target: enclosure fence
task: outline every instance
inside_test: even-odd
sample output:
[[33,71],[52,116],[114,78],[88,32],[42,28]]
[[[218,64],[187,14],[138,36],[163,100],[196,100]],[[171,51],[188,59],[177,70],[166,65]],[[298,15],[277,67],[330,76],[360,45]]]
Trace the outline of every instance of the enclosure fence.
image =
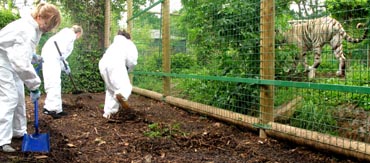
[[[353,7],[347,7],[354,4],[331,0],[321,4],[295,4],[271,0],[224,1],[220,0],[187,1],[182,11],[170,13],[170,0],[160,0],[153,2],[147,9],[133,10],[133,0],[128,0],[128,28],[139,51],[138,64],[132,74],[133,92],[212,117],[246,127],[259,133],[261,138],[274,137],[360,159],[370,161],[370,105],[369,40],[367,36],[370,16],[370,7],[366,2]],[[155,6],[161,6],[161,11],[157,13],[148,11]]]

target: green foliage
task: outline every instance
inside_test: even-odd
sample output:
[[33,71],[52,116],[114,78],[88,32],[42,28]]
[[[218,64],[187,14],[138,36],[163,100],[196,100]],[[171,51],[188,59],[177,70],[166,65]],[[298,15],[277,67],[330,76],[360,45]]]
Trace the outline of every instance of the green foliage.
[[[181,95],[184,97],[189,97],[192,101],[199,102],[203,102],[207,103],[208,102],[204,100],[211,100],[214,94],[215,94],[215,90],[216,84],[212,84],[212,81],[202,80],[197,80],[193,79],[195,80],[173,80],[173,82],[177,82],[179,83],[177,89],[180,89]],[[190,69],[186,70],[182,70],[182,73],[187,74],[200,75],[204,75],[209,74],[209,70],[203,67],[193,67]]]
[[[60,4],[59,8],[62,12],[63,20],[60,28],[72,26],[74,23],[82,26],[84,33],[80,40],[75,41],[74,49],[72,54],[68,59],[70,65],[73,78],[78,89],[90,92],[98,92],[104,90],[104,85],[100,76],[98,68],[98,63],[100,58],[104,52],[105,49],[104,44],[104,13],[105,5],[104,1],[96,1],[82,0],[77,2],[73,0],[59,1],[57,2],[55,0],[51,1],[56,4]],[[63,92],[67,93],[73,91],[73,86],[67,75],[63,75],[62,78]]]
[[139,27],[135,28],[135,29],[132,34],[135,45],[136,45],[139,52],[139,55],[148,55],[157,53],[158,51],[157,47],[154,41],[151,37],[151,31],[153,28],[149,23],[145,22],[141,22],[137,24],[143,24]]
[[[219,84],[214,84],[220,86],[214,88],[215,92],[212,99],[214,99],[210,101],[211,106],[216,106],[222,108],[226,108],[232,111],[245,114],[252,115],[256,116],[259,108],[257,104],[259,103],[259,87],[260,86],[241,83],[225,83],[221,84],[217,83]],[[218,82],[213,82],[216,83]]]
[[146,89],[157,92],[161,93],[163,92],[163,88],[162,79],[164,78],[157,76],[145,75],[141,75],[139,76],[135,76],[134,79],[134,85],[140,88]]
[[152,54],[153,55],[148,54],[150,55],[140,55],[138,59],[138,64],[135,68],[135,70],[140,71],[154,72],[158,72],[161,71],[162,67],[162,57],[158,55]]
[[[295,76],[295,78],[302,78],[299,80],[306,80],[307,76],[302,77],[297,75],[304,73],[304,66],[302,62],[302,60],[298,60],[297,63],[297,68],[292,73],[293,69],[292,66],[294,65],[294,61],[296,57],[300,57],[300,49],[298,49],[297,45],[291,44],[282,44],[277,48],[275,50],[275,60],[276,58],[275,66],[275,70],[276,78],[280,80],[284,80],[285,78],[289,79],[290,77]],[[339,61],[335,58],[334,54],[329,45],[325,45],[323,48],[321,56],[321,62],[319,67],[317,71],[321,73],[331,73],[335,72],[338,67],[339,63]],[[307,63],[312,66],[314,59],[314,55],[312,51],[308,51],[306,55],[307,57]]]
[[[370,110],[370,105],[369,101],[370,97],[368,94],[358,93],[352,93],[333,91],[315,90],[309,89],[287,88],[281,88],[279,87],[276,92],[275,99],[275,106],[279,106],[285,102],[291,100],[299,94],[303,96],[305,100],[301,101],[298,105],[291,121],[291,125],[298,127],[312,130],[326,133],[337,134],[336,125],[336,120],[333,113],[334,113],[335,109],[344,104],[349,104],[357,106],[366,110]],[[370,72],[369,68],[361,64],[356,64],[352,65],[347,74],[347,79],[343,80],[336,78],[328,78],[324,80],[318,80],[312,81],[323,83],[339,85],[360,86],[369,87]]]
[[19,18],[20,17],[19,14],[14,14],[9,10],[0,10],[0,29],[1,29],[11,22]]
[[159,137],[163,136],[162,135],[161,130],[160,132],[159,124],[157,123],[152,123],[154,124],[150,124],[148,125],[149,131],[144,132],[144,135],[152,138]]
[[[355,64],[351,66],[351,67],[347,74],[347,76],[351,78],[348,80],[336,80],[333,78],[327,79],[325,82],[329,84],[335,84],[353,86],[358,86],[369,87],[370,83],[369,84],[370,78],[370,68],[365,66],[366,65],[359,64]],[[335,94],[332,93],[328,95],[328,98],[333,99],[333,105],[337,105],[341,103],[352,103],[357,105],[361,107],[365,110],[370,110],[369,95],[367,94],[353,93],[350,95],[348,95],[344,92],[340,92]]]
[[[238,61],[247,59],[255,54],[258,54],[258,49],[254,49],[258,44],[259,31],[258,27],[259,19],[258,15],[259,3],[248,1],[215,1],[209,2],[206,0],[202,0],[204,1],[190,2],[185,3],[184,13],[181,17],[182,22],[187,30],[188,37],[187,41],[191,46],[191,51],[194,52],[197,57],[198,64],[205,66],[214,64],[214,58],[218,58],[216,60],[222,59],[226,53],[231,53],[236,54],[239,60],[234,61]],[[244,19],[243,15],[256,15],[251,19]],[[222,66],[227,65],[219,62],[218,65]],[[191,4],[189,7],[185,4]],[[226,67],[221,67],[219,68],[223,69]]]
[[[83,37],[75,43],[75,47],[72,55],[68,58],[72,71],[73,77],[78,88],[90,92],[98,92],[104,90],[104,85],[101,79],[98,68],[98,62],[105,50],[104,43],[104,27],[105,1],[98,1],[82,0],[77,2],[73,0],[60,1],[52,0],[51,2],[55,4],[61,4],[60,8],[63,13],[63,20],[61,28],[77,24],[81,25],[84,31]],[[124,10],[126,1],[124,0],[117,0],[112,2],[111,1],[112,17],[111,26],[112,36],[115,36],[118,29],[118,20],[121,19],[121,15]],[[67,76],[63,76],[63,92],[71,92],[73,88]],[[134,7],[138,9],[142,5],[147,2],[144,0],[135,0]],[[46,36],[45,39],[46,41],[49,36]]]
[[[182,25],[179,25],[179,30],[187,34],[187,50],[190,56],[196,57],[196,64],[195,68],[187,69],[193,73],[201,75],[238,77],[254,78],[258,77],[259,71],[259,10],[260,2],[251,0],[247,1],[227,0],[229,1],[219,0],[212,0],[188,1],[182,0],[184,8],[180,11],[181,15],[179,19]],[[237,83],[227,83],[218,81],[198,80],[186,81],[182,82],[188,87],[183,93],[192,100],[198,101],[202,101],[208,104],[225,108],[229,108],[238,112],[247,113],[247,108],[251,108],[257,100],[258,96],[256,87],[252,85]],[[181,72],[184,73],[187,71],[183,70]],[[245,15],[251,15],[246,18]],[[208,101],[203,100],[208,99]]]
[[[160,29],[155,29],[154,25],[149,22],[157,20],[157,22],[160,22],[160,19],[152,16],[151,14],[143,14],[139,17],[135,18],[135,28],[132,32],[133,39],[137,48],[139,52],[138,63],[136,67],[135,66],[135,71],[152,72],[158,72],[162,71],[162,66],[161,45],[161,41],[160,37],[158,38],[152,38],[152,32],[157,30],[159,34]],[[139,86],[137,87],[148,89],[153,91],[162,92],[162,77],[152,76],[135,76],[134,79],[134,85]]]
[[148,125],[149,131],[145,131],[144,134],[144,135],[152,138],[164,137],[168,137],[179,136],[177,135],[183,136],[187,134],[183,132],[180,129],[180,124],[178,123],[172,125],[168,125],[157,123],[153,123]]
[[[281,79],[288,74],[286,73],[292,70],[292,66],[294,63],[295,58],[299,56],[300,54],[298,47],[295,45],[286,45],[282,44],[276,49],[275,50],[275,61],[276,59],[275,66],[275,73],[277,77],[277,79]],[[297,69],[298,70],[294,70],[298,72],[302,71],[303,70]]]
[[[70,64],[75,66],[71,66],[72,72],[71,70],[77,88],[81,90],[84,90],[90,92],[100,92],[104,91],[104,83],[100,75],[99,68],[98,70],[98,65],[102,52],[100,51],[92,51],[88,52],[80,49],[76,49],[74,53],[78,54],[80,55],[71,55],[69,61],[70,59]],[[69,90],[73,91],[73,85],[72,87],[71,82],[67,77],[69,76],[63,76],[66,78],[63,81],[67,87],[63,88],[67,92],[71,92],[67,90]]]
[[336,121],[332,114],[331,110],[334,108],[324,106],[318,107],[316,102],[314,102],[310,100],[309,100],[307,101],[302,102],[294,114],[293,118],[291,120],[291,125],[296,127],[317,131],[324,133],[336,133]]
[[189,69],[196,66],[196,59],[194,55],[190,55],[186,53],[176,53],[178,54],[171,55],[171,72],[174,73],[181,73],[182,69],[183,70]]
[[[295,45],[288,45],[284,42],[284,38],[283,33],[291,28],[288,21],[294,19],[292,13],[287,14],[281,14],[277,15],[276,22],[276,35],[275,42],[276,48],[275,52],[276,62],[275,64],[276,70],[275,70],[277,78],[281,80],[284,75],[287,75],[287,71],[291,69],[295,57],[299,57],[300,56],[298,47]],[[360,38],[364,33],[364,29],[357,29],[356,26],[359,23],[364,23],[369,22],[369,18],[364,18],[364,15],[359,14],[356,18],[350,13],[340,12],[340,14],[336,14],[334,11],[330,11],[335,15],[329,14],[340,22],[347,33],[349,35],[354,38]],[[342,44],[343,46],[343,51],[346,58],[357,59],[366,59],[367,56],[362,54],[367,53],[362,50],[370,42],[366,38],[363,42],[355,44],[347,43],[344,39]],[[332,50],[328,43],[323,47],[321,57],[322,61],[319,67],[320,71],[327,70],[335,70],[339,62],[336,60]],[[334,5],[355,5],[350,1],[345,1],[349,3],[342,3],[336,2],[339,0],[333,0],[331,1],[326,1],[330,8]],[[307,53],[309,65],[313,63],[313,53],[311,52]],[[359,3],[362,9],[367,8],[363,2]],[[344,11],[344,8],[336,8],[336,11]],[[302,67],[301,63],[298,64]]]
[[[335,134],[337,132],[335,127],[336,123],[331,110],[339,105],[350,103],[368,110],[370,109],[369,100],[369,95],[365,94],[340,92],[303,89],[299,89],[303,97],[309,95],[310,100],[306,100],[301,102],[290,123],[297,127],[323,132]],[[368,22],[369,3],[365,1],[353,1],[331,0],[327,0],[326,3],[328,14],[337,19],[342,25],[349,35],[356,38],[361,37],[364,32],[356,28],[357,23],[364,23]],[[275,70],[278,80],[287,75],[286,71],[290,69],[293,63],[294,57],[300,53],[297,46],[284,45],[282,42],[283,38],[281,34],[289,29],[288,21],[294,19],[295,15],[284,10],[280,10],[283,14],[277,14],[276,25],[277,32],[276,35],[276,56]],[[369,77],[368,68],[361,67],[361,64],[353,64],[347,72],[347,80],[342,80],[335,78],[330,78],[321,80],[317,79],[311,82],[325,83],[339,85],[368,86],[367,82]],[[343,50],[347,59],[357,59],[366,60],[366,51],[360,49],[366,49],[364,45],[368,44],[368,40],[358,44],[350,44],[343,41]],[[322,61],[318,69],[322,74],[326,71],[335,71],[338,67],[338,62],[334,56],[330,46],[326,45],[323,49],[321,57]],[[297,95],[298,91],[294,89],[296,92],[292,93],[290,89],[278,88],[275,98],[275,106],[279,106],[284,103],[293,99],[290,95]],[[313,63],[313,55],[311,52],[307,54],[309,64]],[[306,74],[303,78],[307,78]],[[302,69],[297,70],[302,71]]]
[[[132,36],[139,53],[138,62],[137,66],[135,67],[135,71],[154,72],[158,72],[162,70],[162,58],[160,54],[161,50],[161,38],[152,38],[152,31],[156,30],[156,31],[160,32],[160,29],[155,29],[154,25],[149,22],[156,20],[160,23],[160,19],[153,16],[149,14],[143,14],[139,17],[135,18],[135,26],[132,32]],[[161,78],[156,77],[152,76],[141,76],[134,78],[134,84],[139,87],[157,91],[160,92],[162,87],[161,82],[152,82],[155,81],[161,81]]]
[[368,0],[350,0],[352,1],[344,0],[326,0],[325,3],[327,7],[328,12],[332,14],[333,17],[337,18],[341,18],[345,20],[358,18],[360,17],[369,16],[370,12],[370,5]]
[[287,102],[292,101],[295,97],[300,96],[299,93],[299,89],[291,87],[276,87],[275,93],[274,98],[275,96],[274,102],[274,106],[277,107],[282,105]]
[[[216,78],[220,76],[250,78],[259,78],[260,60],[259,42],[260,26],[259,14],[260,0],[254,0],[182,0],[184,7],[180,12],[180,16],[173,19],[175,23],[171,25],[171,31],[180,31],[182,37],[186,38],[186,52],[172,53],[171,60],[172,73],[212,76]],[[61,1],[67,18],[73,22],[81,24],[84,28],[85,33],[82,41],[78,42],[71,60],[73,76],[77,79],[78,87],[92,91],[101,91],[105,88],[98,72],[98,62],[105,49],[103,45],[104,17],[104,2],[83,0],[78,3],[71,0]],[[229,82],[212,80],[172,78],[177,90],[185,97],[198,102],[232,110],[240,113],[256,115],[259,105],[259,86],[242,83]],[[303,95],[310,95],[310,100],[302,101],[291,122],[295,126],[323,132],[334,132],[335,121],[331,115],[331,110],[341,103],[356,102],[365,109],[370,108],[368,102],[368,95],[354,93],[350,95],[344,92],[300,90]],[[151,36],[152,29],[161,29],[160,18],[148,13],[144,14],[135,19],[133,34],[133,39],[139,50],[139,60],[135,71],[152,72],[162,72],[161,42],[160,38],[154,39]],[[340,20],[346,20],[353,19],[352,22],[341,21],[348,30],[354,29],[357,22],[362,22],[368,14],[369,4],[362,1],[347,1],[338,5],[340,0],[327,0],[328,12]],[[289,10],[289,0],[277,1],[277,11],[276,28],[281,31],[289,30],[288,21],[297,18],[296,14]],[[290,68],[292,60],[298,52],[297,47],[285,47],[276,51],[278,63],[276,63],[276,74],[281,75]],[[312,82],[323,82],[335,84],[361,85],[367,86],[368,77],[363,73],[370,70],[361,68],[365,71],[352,71],[346,75],[354,78],[338,82],[335,78],[327,81],[318,80]],[[146,75],[134,78],[135,85],[144,88],[149,88],[160,93],[162,89],[162,77]],[[157,137],[170,136],[180,131],[174,126],[168,126],[155,123],[148,126],[149,130],[143,133],[150,137]],[[292,99],[296,89],[281,91],[279,87],[278,98],[274,100],[276,106]],[[124,0],[112,1],[113,18],[112,22],[116,22],[124,8]],[[338,64],[329,63],[331,59],[324,59],[320,67],[333,70]],[[141,0],[134,3],[134,15],[141,11],[140,6],[146,2]],[[344,49],[353,49],[363,45],[345,45]],[[111,30],[115,33],[119,26],[113,25]],[[364,53],[359,52],[357,57],[363,59]],[[359,9],[358,5],[367,6],[365,10]],[[66,75],[63,82],[70,82]],[[70,91],[74,88],[69,85],[66,89]],[[342,12],[348,7],[350,12]],[[329,54],[326,46],[325,52]],[[277,40],[281,39],[277,34]]]
[[[259,25],[258,27],[259,19],[259,3],[251,1],[214,1],[202,0],[204,1],[191,2],[187,2],[183,11],[184,13],[180,18],[183,24],[182,28],[187,29],[188,38],[187,40],[193,47],[200,65],[205,64],[203,65],[211,64],[212,59],[218,54],[222,54],[222,49],[226,50],[230,47],[247,51],[258,43],[258,37]],[[256,15],[250,19],[246,19],[241,15]],[[245,49],[241,48],[243,47],[248,47]],[[211,52],[215,50],[215,53]]]

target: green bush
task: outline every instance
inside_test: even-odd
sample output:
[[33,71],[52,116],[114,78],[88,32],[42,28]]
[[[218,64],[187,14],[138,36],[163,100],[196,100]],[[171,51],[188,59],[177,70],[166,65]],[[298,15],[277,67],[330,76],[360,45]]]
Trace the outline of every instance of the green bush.
[[14,14],[10,11],[8,10],[0,10],[0,29],[1,29],[11,22],[19,18],[20,17],[19,14]]
[[179,73],[184,69],[189,69],[195,66],[196,64],[196,57],[193,55],[188,54],[184,53],[176,53],[178,54],[171,55],[171,71],[174,73]]
[[335,134],[336,132],[335,127],[337,126],[336,121],[333,116],[331,110],[332,112],[332,107],[328,106],[320,106],[320,107],[314,102],[310,100],[304,100],[298,107],[298,108],[294,114],[294,118],[291,119],[291,125],[293,126],[311,130],[320,132],[324,133],[328,133]]
[[152,138],[166,137],[181,136],[185,136],[188,134],[183,132],[182,132],[180,128],[181,127],[179,123],[177,123],[170,125],[165,125],[158,123],[153,123],[148,125],[149,131],[145,131],[144,134],[144,135],[149,137]]

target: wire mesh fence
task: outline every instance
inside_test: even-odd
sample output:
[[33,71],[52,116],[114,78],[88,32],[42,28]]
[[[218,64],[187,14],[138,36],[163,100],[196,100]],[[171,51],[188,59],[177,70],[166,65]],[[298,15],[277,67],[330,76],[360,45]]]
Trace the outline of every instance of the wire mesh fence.
[[[132,35],[139,50],[139,60],[134,72],[134,85],[138,88],[160,93],[170,92],[162,97],[166,101],[223,119],[249,126],[268,134],[296,141],[303,144],[310,145],[366,159],[370,157],[370,120],[369,57],[370,52],[368,35],[370,4],[366,1],[352,3],[332,0],[311,2],[302,1],[298,4],[281,1],[266,1],[254,0],[242,1],[232,0],[228,1],[217,0],[184,1],[183,8],[167,17],[162,13],[169,1],[161,0],[151,4],[162,6],[161,12],[157,13],[134,11]],[[170,33],[169,44],[162,44],[166,32]],[[169,19],[169,31],[164,30],[165,19]],[[164,48],[169,48],[169,56],[164,54]],[[164,70],[165,66],[170,66],[170,73]],[[166,84],[164,78],[170,78],[170,82]],[[170,60],[169,65],[165,65],[166,59]],[[141,14],[135,18],[135,13]]]

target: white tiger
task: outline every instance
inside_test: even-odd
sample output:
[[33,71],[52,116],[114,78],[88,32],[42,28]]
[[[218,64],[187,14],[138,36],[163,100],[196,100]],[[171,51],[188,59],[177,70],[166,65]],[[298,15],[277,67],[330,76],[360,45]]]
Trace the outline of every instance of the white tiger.
[[[296,44],[300,50],[300,56],[296,58],[293,65],[293,69],[295,69],[297,65],[299,60],[303,59],[303,64],[305,68],[305,72],[309,72],[309,78],[314,78],[316,69],[320,66],[321,58],[320,58],[323,46],[327,43],[330,43],[330,47],[331,46],[337,60],[339,60],[339,68],[336,74],[340,77],[345,77],[346,59],[343,53],[343,48],[342,43],[343,39],[349,42],[354,43],[358,43],[362,41],[367,37],[368,31],[367,24],[365,32],[361,38],[353,38],[347,34],[340,23],[336,19],[329,17],[322,17],[320,18],[312,19],[301,21],[296,21],[292,22],[292,28],[284,33],[285,42],[289,43]],[[307,65],[307,58],[306,53],[311,49],[314,53],[314,62],[312,66]]]

